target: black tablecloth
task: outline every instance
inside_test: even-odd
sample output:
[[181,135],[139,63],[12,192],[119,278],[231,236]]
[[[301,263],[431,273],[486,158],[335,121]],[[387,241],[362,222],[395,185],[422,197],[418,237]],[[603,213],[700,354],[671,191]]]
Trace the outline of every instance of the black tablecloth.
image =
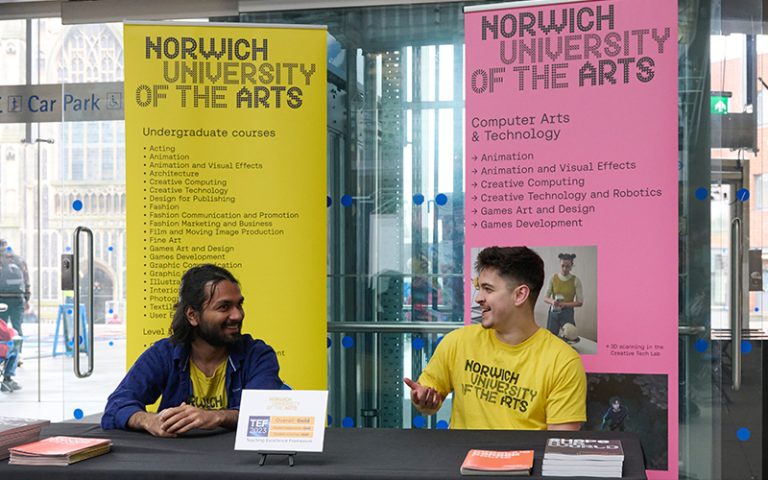
[[534,469],[531,478],[541,478],[541,465],[545,440],[551,436],[621,439],[625,452],[624,479],[646,479],[640,443],[636,436],[628,433],[606,432],[453,431],[447,430],[351,429],[327,428],[323,453],[297,453],[295,466],[289,468],[287,457],[270,456],[265,466],[258,466],[260,456],[257,452],[234,451],[234,432],[201,433],[182,438],[160,439],[141,432],[104,431],[94,425],[80,424],[53,424],[43,429],[42,436],[66,435],[113,439],[113,450],[108,454],[65,467],[41,467],[8,465],[4,460],[0,465],[0,479],[7,480],[107,479],[114,480],[143,478],[184,480],[217,478],[236,479],[289,478],[336,479],[437,479],[462,478],[458,469],[470,448],[506,450],[535,449]]

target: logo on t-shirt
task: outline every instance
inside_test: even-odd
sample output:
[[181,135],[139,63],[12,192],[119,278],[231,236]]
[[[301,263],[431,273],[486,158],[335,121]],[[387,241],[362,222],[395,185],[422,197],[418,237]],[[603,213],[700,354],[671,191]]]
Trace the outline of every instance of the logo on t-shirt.
[[207,410],[218,410],[225,409],[223,393],[215,396],[201,397],[196,396],[193,394],[188,397],[187,403],[195,407]]
[[469,376],[469,382],[461,384],[460,392],[465,395],[473,395],[486,402],[503,406],[525,413],[539,392],[527,387],[522,387],[518,385],[520,378],[519,373],[501,367],[486,365],[471,359],[466,359],[464,370]]

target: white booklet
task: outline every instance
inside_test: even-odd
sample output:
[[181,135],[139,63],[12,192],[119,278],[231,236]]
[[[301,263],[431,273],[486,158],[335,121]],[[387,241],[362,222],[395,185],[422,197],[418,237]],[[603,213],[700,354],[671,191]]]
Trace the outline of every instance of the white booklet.
[[235,450],[244,450],[294,452],[322,452],[325,431],[328,391],[278,390],[243,390],[236,435]]

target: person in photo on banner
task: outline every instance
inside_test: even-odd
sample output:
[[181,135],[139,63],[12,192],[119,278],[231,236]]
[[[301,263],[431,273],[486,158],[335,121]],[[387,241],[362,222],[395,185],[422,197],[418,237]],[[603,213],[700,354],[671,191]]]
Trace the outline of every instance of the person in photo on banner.
[[544,282],[544,264],[540,256],[526,247],[488,247],[479,252],[475,265],[480,277],[474,281],[477,291],[475,300],[481,307],[482,323],[462,327],[447,334],[438,345],[417,382],[405,377],[404,382],[411,390],[411,400],[417,410],[426,415],[436,414],[449,394],[453,393],[450,428],[463,429],[486,429],[579,430],[586,419],[586,377],[580,357],[572,348],[545,329],[538,327],[534,317],[534,306]]
[[560,272],[554,274],[549,280],[543,301],[550,305],[547,324],[547,329],[555,335],[560,335],[565,324],[576,325],[574,308],[583,306],[583,291],[581,282],[578,277],[571,273],[576,255],[567,253],[560,253],[558,257],[560,261]]
[[[241,333],[245,313],[239,283],[229,271],[216,265],[206,264],[191,268],[182,277],[169,337],[156,342],[140,356],[108,400],[101,423],[103,429],[120,429],[143,430],[160,437],[174,437],[194,429],[235,428],[237,424],[242,389],[282,389],[277,357],[273,349],[262,341]],[[162,396],[157,413],[146,412],[146,406],[155,402]]]
[[600,429],[603,430],[608,429],[612,431],[625,431],[625,423],[629,415],[629,411],[627,407],[622,404],[621,400],[618,396],[610,397],[608,408],[603,415]]

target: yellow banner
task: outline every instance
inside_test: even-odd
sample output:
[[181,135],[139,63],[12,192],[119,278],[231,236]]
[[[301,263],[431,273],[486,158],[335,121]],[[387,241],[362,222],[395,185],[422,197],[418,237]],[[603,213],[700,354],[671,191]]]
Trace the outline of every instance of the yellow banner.
[[193,265],[212,262],[229,269],[239,279],[245,300],[244,331],[269,343],[278,354],[282,379],[296,389],[326,389],[326,29],[318,28],[269,27],[238,24],[196,24],[142,23],[125,25],[125,98],[128,286],[127,363],[129,367],[152,342],[167,336],[182,274]]

